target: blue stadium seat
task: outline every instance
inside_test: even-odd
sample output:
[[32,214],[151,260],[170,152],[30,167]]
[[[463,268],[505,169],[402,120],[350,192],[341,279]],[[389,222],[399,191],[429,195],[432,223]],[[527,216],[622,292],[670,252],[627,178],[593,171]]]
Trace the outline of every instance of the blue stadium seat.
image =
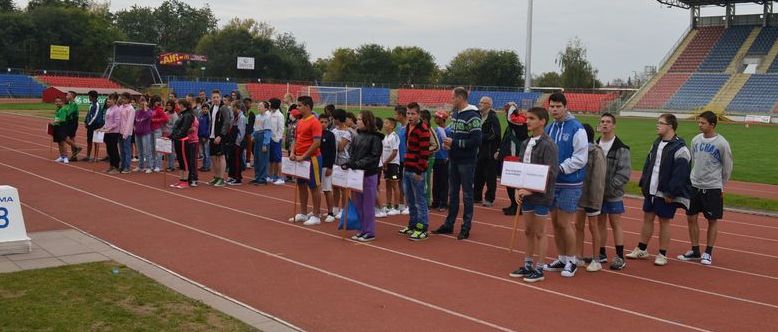
[[469,102],[474,105],[477,105],[481,98],[485,96],[492,98],[493,102],[493,108],[500,109],[509,102],[515,102],[520,106],[528,104],[532,107],[541,95],[541,93],[536,92],[524,93],[526,92],[508,91],[486,91],[476,90],[469,93]]
[[0,74],[0,96],[4,97],[25,98],[40,98],[43,91],[46,87],[28,75],[8,74]]
[[772,47],[778,38],[778,27],[769,26],[762,28],[760,33],[755,40],[751,47],[747,53],[747,55],[766,55]]
[[175,92],[180,98],[188,94],[192,94],[196,96],[200,90],[204,90],[208,94],[215,89],[219,89],[223,95],[228,94],[232,91],[238,90],[238,84],[231,82],[216,82],[194,81],[169,81],[168,86],[170,90]]
[[673,110],[690,110],[707,105],[731,76],[727,74],[717,74],[695,73],[686,82],[665,105],[665,108]]
[[748,36],[754,28],[753,26],[736,26],[726,29],[723,35],[712,49],[708,55],[698,68],[698,72],[714,72],[719,73],[724,72],[745,41]]
[[753,74],[727,107],[727,112],[752,114],[757,113],[771,113],[778,101],[778,93],[776,93],[776,87],[778,87],[778,74]]

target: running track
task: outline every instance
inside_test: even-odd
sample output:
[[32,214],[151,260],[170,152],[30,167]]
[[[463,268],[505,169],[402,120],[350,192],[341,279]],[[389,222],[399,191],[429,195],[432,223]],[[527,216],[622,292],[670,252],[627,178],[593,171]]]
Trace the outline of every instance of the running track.
[[[334,224],[311,227],[288,223],[293,193],[291,186],[216,188],[204,186],[187,190],[173,190],[163,186],[163,174],[110,176],[101,172],[106,166],[102,162],[95,174],[93,164],[75,163],[65,167],[49,160],[50,139],[43,131],[48,120],[18,115],[0,114],[5,129],[0,135],[0,182],[19,188],[29,232],[58,229],[71,225],[306,330],[340,331],[345,330],[582,330],[766,330],[778,321],[778,225],[772,218],[726,213],[711,267],[673,260],[665,267],[654,267],[650,261],[629,261],[625,271],[588,273],[581,269],[574,279],[564,279],[550,272],[545,281],[532,286],[506,276],[521,263],[523,253],[508,253],[512,219],[502,216],[498,208],[477,207],[471,239],[463,242],[447,236],[437,236],[416,244],[394,234],[408,220],[401,216],[378,220],[378,241],[365,245],[342,239]],[[641,217],[638,200],[627,200],[628,210],[624,218],[626,250],[636,245]],[[688,249],[687,235],[682,218],[675,218],[669,256],[674,257]],[[440,224],[444,216],[434,211],[430,216],[432,228]],[[501,189],[497,206],[508,204]],[[655,238],[648,248],[653,254],[657,250]],[[211,176],[203,173],[200,178],[207,181]],[[168,183],[177,177],[168,175]]]

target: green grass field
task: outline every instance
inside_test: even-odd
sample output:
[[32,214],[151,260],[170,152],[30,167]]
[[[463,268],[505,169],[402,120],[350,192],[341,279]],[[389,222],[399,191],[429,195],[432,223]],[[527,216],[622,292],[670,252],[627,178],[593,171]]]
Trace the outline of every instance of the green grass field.
[[[0,330],[7,331],[209,331],[255,331],[255,329],[200,302],[188,298],[134,271],[112,262],[86,264],[2,274],[3,282],[0,286]],[[119,267],[119,273],[112,274],[113,267]]]

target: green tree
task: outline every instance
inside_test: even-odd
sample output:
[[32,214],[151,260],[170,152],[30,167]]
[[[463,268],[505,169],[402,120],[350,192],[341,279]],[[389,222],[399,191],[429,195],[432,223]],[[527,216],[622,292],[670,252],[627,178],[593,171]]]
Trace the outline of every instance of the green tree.
[[356,49],[357,62],[358,68],[358,74],[351,80],[366,82],[388,82],[393,80],[395,74],[392,62],[392,54],[390,50],[378,44],[365,44]]
[[334,82],[345,81],[355,81],[357,76],[359,75],[359,67],[357,54],[355,50],[348,48],[339,48],[335,50],[334,49],[332,57],[326,60],[327,65],[327,69],[324,75],[324,80]]
[[28,11],[33,10],[37,8],[44,7],[54,7],[71,8],[88,9],[94,2],[90,0],[32,0],[28,2],[27,9]]
[[165,0],[156,8],[135,5],[127,9],[118,11],[115,16],[115,23],[118,28],[125,33],[130,41],[157,44],[160,51],[179,52],[192,52],[202,37],[215,29],[217,20],[209,6],[205,6],[201,8],[195,8],[183,2],[176,0]]
[[442,76],[442,82],[446,84],[457,85],[508,86],[520,86],[523,82],[522,78],[524,69],[517,54],[513,51],[502,50],[504,51],[471,48],[463,51],[453,58],[445,70]]
[[569,41],[565,49],[560,52],[556,60],[556,64],[560,66],[561,70],[561,82],[564,88],[572,89],[577,88],[599,88],[603,84],[596,79],[597,70],[591,64],[587,58],[587,50],[581,41],[577,37]]
[[561,76],[556,72],[545,72],[540,75],[533,78],[532,82],[533,86],[540,87],[562,87]]
[[425,50],[418,47],[398,47],[393,48],[391,55],[393,67],[395,73],[394,82],[409,83],[426,84],[433,83],[437,76],[438,69],[433,55]]
[[15,3],[11,0],[0,0],[0,12],[12,12],[16,11]]

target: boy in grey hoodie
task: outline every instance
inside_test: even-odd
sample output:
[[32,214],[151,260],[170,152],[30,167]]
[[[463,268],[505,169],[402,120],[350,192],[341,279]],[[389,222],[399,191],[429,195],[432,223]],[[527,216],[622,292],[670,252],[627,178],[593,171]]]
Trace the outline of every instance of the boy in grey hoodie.
[[[713,112],[705,111],[698,118],[698,126],[701,133],[694,137],[691,144],[692,166],[691,176],[692,190],[689,209],[687,210],[688,224],[691,245],[691,250],[676,258],[685,261],[699,261],[705,265],[712,265],[712,253],[718,231],[718,221],[723,215],[723,186],[730,178],[733,167],[732,153],[728,141],[716,132],[717,116]],[[704,217],[708,220],[707,243],[705,252],[701,255],[699,248],[699,225],[697,221],[699,213],[703,213]]]
[[606,177],[606,163],[605,156],[601,147],[594,142],[594,129],[588,124],[583,124],[587,137],[589,143],[586,170],[582,192],[578,205],[578,210],[576,214],[576,253],[578,257],[583,257],[585,236],[584,231],[587,218],[589,222],[589,229],[592,236],[592,259],[586,270],[589,272],[596,272],[602,269],[599,259],[594,259],[601,242],[598,229],[598,217],[601,213],[602,203]]
[[600,236],[600,246],[599,259],[600,263],[608,262],[605,247],[608,238],[607,227],[608,221],[613,231],[614,243],[616,251],[616,255],[609,268],[613,270],[622,270],[626,265],[624,254],[624,237],[620,219],[625,210],[623,202],[624,188],[629,181],[631,172],[631,154],[629,146],[622,142],[615,132],[617,122],[615,116],[609,113],[604,113],[600,120],[599,129],[602,135],[597,142],[602,148],[606,158],[606,178],[603,202],[598,224]]

